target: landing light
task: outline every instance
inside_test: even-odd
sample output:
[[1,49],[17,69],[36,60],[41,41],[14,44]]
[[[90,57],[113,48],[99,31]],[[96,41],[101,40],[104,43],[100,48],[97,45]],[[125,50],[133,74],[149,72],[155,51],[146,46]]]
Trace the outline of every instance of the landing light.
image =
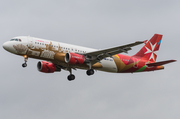
[[29,57],[26,55],[24,55],[24,58],[27,59]]

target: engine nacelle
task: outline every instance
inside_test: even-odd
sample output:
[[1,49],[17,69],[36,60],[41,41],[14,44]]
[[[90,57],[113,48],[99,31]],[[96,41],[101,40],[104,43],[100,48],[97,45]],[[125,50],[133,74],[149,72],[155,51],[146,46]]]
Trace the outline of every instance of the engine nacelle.
[[37,65],[37,69],[41,72],[46,73],[54,73],[56,70],[56,65],[52,63],[44,61],[39,61]]
[[66,53],[65,58],[65,62],[71,64],[83,64],[85,61],[85,57],[82,55],[74,53]]

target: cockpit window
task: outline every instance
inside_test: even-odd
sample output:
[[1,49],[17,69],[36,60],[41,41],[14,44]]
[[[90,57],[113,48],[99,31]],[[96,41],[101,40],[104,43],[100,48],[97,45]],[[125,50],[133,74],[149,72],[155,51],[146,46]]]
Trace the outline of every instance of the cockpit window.
[[23,40],[19,39],[12,39],[9,41],[17,41],[21,42]]

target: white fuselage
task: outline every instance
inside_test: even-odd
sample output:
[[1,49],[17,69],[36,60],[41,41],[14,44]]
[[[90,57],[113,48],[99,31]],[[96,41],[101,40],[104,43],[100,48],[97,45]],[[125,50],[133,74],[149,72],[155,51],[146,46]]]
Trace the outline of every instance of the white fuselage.
[[[33,37],[21,36],[19,37],[14,37],[12,40],[5,43],[4,43],[3,47],[8,51],[14,54],[21,55],[21,56],[26,55],[31,58],[34,58],[44,60],[44,59],[52,62],[54,59],[54,55],[53,51],[65,53],[70,52],[74,53],[83,54],[90,52],[97,51],[97,49],[88,48],[75,45],[68,44],[64,43],[47,40]],[[117,72],[117,67],[113,59],[113,58],[108,57],[106,58],[105,58],[99,62],[102,66],[102,68],[97,69],[99,70],[109,72]],[[67,66],[69,64],[62,62],[58,62],[59,65]],[[74,68],[78,68],[85,69],[88,67],[81,67],[73,65]],[[42,53],[39,52],[40,48]],[[42,50],[43,48],[43,52]],[[29,54],[31,55],[28,55]]]

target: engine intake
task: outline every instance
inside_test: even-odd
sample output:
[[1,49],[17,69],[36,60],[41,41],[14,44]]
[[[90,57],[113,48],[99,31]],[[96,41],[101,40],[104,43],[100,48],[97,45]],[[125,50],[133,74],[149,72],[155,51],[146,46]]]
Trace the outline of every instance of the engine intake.
[[40,72],[47,73],[54,73],[56,70],[56,65],[52,63],[44,61],[39,61],[37,64],[37,68]]
[[71,64],[83,64],[85,61],[85,57],[82,55],[74,53],[66,53],[65,58],[65,62]]

